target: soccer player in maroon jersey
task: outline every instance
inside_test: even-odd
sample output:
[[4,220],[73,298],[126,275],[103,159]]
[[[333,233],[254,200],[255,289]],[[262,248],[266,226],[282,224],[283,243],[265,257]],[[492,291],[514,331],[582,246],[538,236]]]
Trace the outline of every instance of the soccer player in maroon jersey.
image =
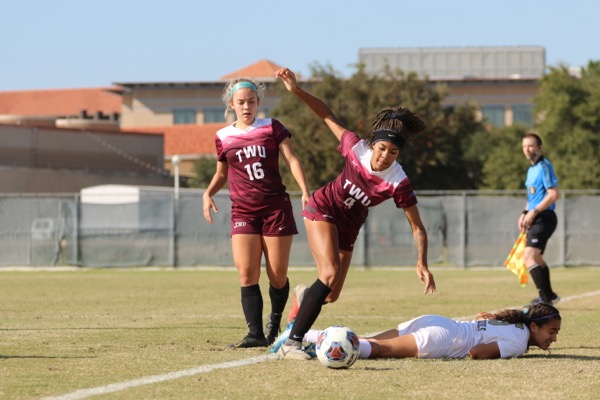
[[317,264],[318,278],[306,291],[296,288],[295,305],[301,296],[304,298],[299,308],[293,307],[287,320],[295,319],[288,340],[275,351],[281,358],[310,359],[308,355],[301,350],[302,338],[316,320],[324,303],[334,303],[340,295],[350,264],[355,240],[368,215],[368,208],[392,198],[398,208],[402,208],[411,227],[418,256],[416,271],[419,278],[425,285],[424,293],[435,292],[435,282],[427,263],[427,234],[419,214],[416,197],[411,184],[402,167],[396,160],[406,142],[426,128],[425,123],[409,110],[398,107],[385,108],[376,115],[373,122],[373,129],[369,140],[362,139],[344,127],[325,103],[299,87],[294,73],[286,68],[276,71],[275,76],[282,79],[288,91],[292,92],[323,120],[340,142],[337,150],[346,158],[345,166],[339,176],[314,192],[302,213],[312,254]]
[[[272,343],[280,330],[280,322],[289,294],[288,267],[290,251],[293,235],[298,234],[289,197],[279,171],[279,157],[281,153],[302,193],[302,206],[306,204],[310,195],[303,168],[292,147],[290,139],[291,133],[277,120],[269,118],[256,118],[258,107],[264,91],[264,85],[243,78],[231,82],[226,86],[222,97],[226,107],[234,110],[237,118],[234,123],[218,131],[216,135],[217,165],[215,174],[203,195],[203,215],[209,223],[213,222],[211,212],[219,212],[212,198],[228,181],[230,197],[232,204],[231,219],[232,250],[234,263],[239,273],[242,307],[249,332],[235,347],[265,347]],[[271,312],[266,328],[266,336],[262,326],[263,299],[259,285],[263,253],[266,261],[266,271],[270,282],[269,293],[271,304]]]

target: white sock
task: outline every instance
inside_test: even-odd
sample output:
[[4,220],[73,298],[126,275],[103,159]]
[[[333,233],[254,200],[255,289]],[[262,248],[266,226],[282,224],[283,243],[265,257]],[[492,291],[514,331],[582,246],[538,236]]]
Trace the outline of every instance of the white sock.
[[368,359],[371,353],[372,349],[372,347],[369,341],[365,339],[359,339],[359,358],[362,359]]
[[303,341],[310,343],[316,343],[318,339],[318,337],[322,331],[321,330],[311,329],[304,335]]

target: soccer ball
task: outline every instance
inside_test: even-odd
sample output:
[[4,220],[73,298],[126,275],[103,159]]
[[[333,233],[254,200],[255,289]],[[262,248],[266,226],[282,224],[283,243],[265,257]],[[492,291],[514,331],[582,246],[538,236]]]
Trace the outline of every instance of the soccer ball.
[[329,368],[347,368],[353,365],[359,355],[359,341],[358,337],[350,328],[342,326],[333,326],[326,329],[319,334],[316,345],[316,353],[319,360],[323,365]]

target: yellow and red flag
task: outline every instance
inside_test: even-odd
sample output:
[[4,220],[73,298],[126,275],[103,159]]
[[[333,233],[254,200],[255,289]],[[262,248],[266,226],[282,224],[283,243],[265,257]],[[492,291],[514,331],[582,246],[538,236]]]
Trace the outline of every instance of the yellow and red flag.
[[524,287],[528,282],[528,271],[524,264],[523,259],[523,253],[525,248],[526,242],[526,233],[522,231],[512,248],[504,264],[507,268],[519,277],[520,283]]

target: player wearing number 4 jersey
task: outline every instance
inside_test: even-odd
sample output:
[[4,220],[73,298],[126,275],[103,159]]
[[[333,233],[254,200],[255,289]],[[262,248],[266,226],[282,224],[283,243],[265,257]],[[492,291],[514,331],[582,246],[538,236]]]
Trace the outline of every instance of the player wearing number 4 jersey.
[[279,349],[278,353],[282,358],[301,359],[310,358],[301,349],[302,338],[316,320],[324,303],[336,302],[340,294],[351,262],[353,247],[360,229],[368,216],[368,209],[388,199],[393,199],[397,207],[403,209],[412,230],[417,252],[417,275],[425,287],[424,293],[435,292],[435,283],[427,264],[427,235],[419,214],[416,197],[409,179],[396,159],[407,141],[424,130],[426,126],[424,122],[409,110],[398,107],[383,108],[374,118],[372,131],[369,140],[360,139],[355,133],[346,129],[325,103],[299,87],[294,73],[286,68],[276,71],[275,76],[282,79],[287,89],[293,93],[326,123],[339,142],[338,150],[345,159],[345,166],[338,177],[314,192],[303,212],[309,244],[318,269],[318,279],[307,289],[297,313],[289,317],[295,319],[289,338]]
[[[223,94],[223,100],[226,105],[226,114],[230,107],[235,111],[237,119],[233,124],[218,131],[216,136],[217,164],[216,172],[203,196],[203,214],[208,223],[213,223],[211,212],[218,212],[217,207],[212,197],[229,181],[230,198],[232,203],[231,226],[233,260],[239,273],[242,307],[249,332],[235,347],[264,347],[271,344],[280,331],[280,322],[289,294],[289,284],[287,276],[290,250],[293,235],[298,233],[293,215],[291,203],[279,171],[279,158],[281,154],[302,192],[302,205],[306,204],[309,193],[303,169],[291,145],[290,132],[276,119],[256,119],[257,110],[264,89],[262,85],[247,79],[240,79],[227,84]],[[266,259],[266,270],[270,285],[269,292],[271,311],[265,332],[262,326],[263,300],[259,284],[262,255]]]

